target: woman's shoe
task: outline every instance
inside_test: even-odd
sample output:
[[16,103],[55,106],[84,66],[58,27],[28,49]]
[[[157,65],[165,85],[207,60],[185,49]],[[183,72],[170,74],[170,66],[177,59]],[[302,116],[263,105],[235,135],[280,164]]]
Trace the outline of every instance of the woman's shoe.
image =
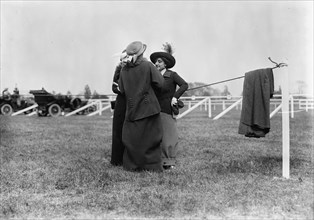
[[176,167],[172,165],[165,165],[162,167],[166,170],[174,169]]

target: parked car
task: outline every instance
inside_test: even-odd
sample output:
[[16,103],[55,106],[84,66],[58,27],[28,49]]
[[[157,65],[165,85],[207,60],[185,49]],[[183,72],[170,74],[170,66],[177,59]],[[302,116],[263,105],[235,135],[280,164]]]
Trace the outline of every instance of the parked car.
[[[19,91],[16,87],[13,94],[11,95],[8,90],[7,88],[2,91],[2,96],[0,96],[0,114],[5,115],[10,115],[14,112],[24,109],[33,105],[35,103],[30,100],[27,100],[22,98],[19,93]],[[30,111],[26,111],[23,113],[27,114],[33,111],[34,110],[28,110]]]
[[[48,92],[43,88],[40,90],[30,90],[30,93],[34,95],[35,102],[38,104],[37,110],[38,116],[46,116],[50,115],[51,116],[56,117],[62,114],[62,112],[69,111],[73,111],[78,109],[82,107],[87,104],[87,101],[83,101],[79,98],[66,95],[54,95]],[[83,114],[91,112],[96,110],[92,107],[83,110],[77,113],[79,114]]]

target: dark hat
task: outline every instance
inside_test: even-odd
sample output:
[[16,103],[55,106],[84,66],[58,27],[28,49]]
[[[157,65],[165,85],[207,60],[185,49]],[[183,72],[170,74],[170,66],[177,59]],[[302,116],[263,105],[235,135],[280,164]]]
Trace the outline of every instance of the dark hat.
[[167,68],[169,69],[173,67],[175,65],[176,61],[172,54],[173,52],[172,46],[168,43],[166,43],[163,45],[165,52],[157,52],[153,53],[150,55],[150,59],[152,63],[155,63],[158,58],[161,58],[165,63]]
[[141,42],[139,41],[135,41],[131,43],[127,46],[126,51],[127,55],[132,56],[134,55],[139,56],[144,53],[144,50],[145,52],[147,46]]

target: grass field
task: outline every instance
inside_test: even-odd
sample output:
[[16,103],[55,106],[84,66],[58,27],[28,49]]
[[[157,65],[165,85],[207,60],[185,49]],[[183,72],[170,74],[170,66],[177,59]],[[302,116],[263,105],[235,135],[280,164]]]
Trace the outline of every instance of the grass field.
[[196,111],[179,120],[178,125],[180,133],[180,146],[177,168],[161,173],[144,172],[138,173],[124,171],[121,167],[110,166],[111,131],[112,121],[109,111],[102,116],[87,117],[83,116],[60,117],[56,118],[31,116],[0,117],[1,168],[0,177],[0,219],[34,219],[38,218],[53,219],[208,219],[313,219],[314,206],[313,201],[313,112],[298,112],[290,122],[290,166],[291,179],[282,179],[282,148],[281,115],[277,114],[271,120],[271,131],[265,138],[251,139],[237,134],[240,111],[233,111],[220,119],[214,121],[205,117],[204,112]]

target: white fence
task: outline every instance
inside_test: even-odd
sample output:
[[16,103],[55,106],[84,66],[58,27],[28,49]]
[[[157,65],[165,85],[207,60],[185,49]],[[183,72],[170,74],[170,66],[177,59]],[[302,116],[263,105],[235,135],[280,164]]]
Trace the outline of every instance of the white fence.
[[310,109],[314,109],[314,99],[301,99],[297,100],[299,101],[299,109],[303,109],[307,111]]
[[[212,112],[220,109],[222,110],[218,115],[214,116],[213,120],[216,120],[222,117],[232,109],[241,110],[242,106],[242,96],[193,96],[189,97],[181,97],[180,100],[182,100],[186,106],[185,111],[178,115],[177,120],[185,116],[191,112],[197,109],[207,111],[207,116],[212,119]],[[313,96],[305,94],[291,94],[289,99],[290,107],[290,114],[293,119],[295,111],[309,111],[310,109],[314,109],[314,100]],[[110,102],[116,99],[116,95],[110,95],[108,99],[103,99],[89,100],[88,104],[80,108],[68,113],[63,116],[67,117],[73,115],[86,109],[92,106],[94,106],[96,110],[93,112],[87,114],[86,116],[102,115],[103,112],[107,110],[111,110],[111,106]],[[271,107],[275,109],[270,115],[270,118],[280,111],[282,106],[281,103],[281,95],[275,95],[270,101]],[[34,109],[38,106],[36,104],[28,108],[21,110],[12,114],[12,116],[18,115],[30,109]],[[36,112],[33,112],[27,115],[31,116],[36,114]]]
[[[212,120],[216,120],[220,118],[232,109],[241,110],[242,106],[242,96],[200,96],[196,97],[195,95],[191,97],[185,97],[179,98],[184,102],[188,109],[179,115],[176,119],[179,119],[196,109],[198,106],[200,110],[208,111],[208,117],[212,118],[212,109],[215,110],[220,105],[222,109],[222,112],[215,116]],[[306,110],[313,109],[314,102],[313,96],[306,94],[291,94],[289,97],[290,110],[289,111],[291,118],[294,118],[294,113],[301,110]],[[270,101],[270,105],[275,109],[271,112],[270,117],[271,118],[282,109],[282,99],[281,95],[275,95]],[[298,104],[298,109],[300,110],[295,111],[295,105]]]

